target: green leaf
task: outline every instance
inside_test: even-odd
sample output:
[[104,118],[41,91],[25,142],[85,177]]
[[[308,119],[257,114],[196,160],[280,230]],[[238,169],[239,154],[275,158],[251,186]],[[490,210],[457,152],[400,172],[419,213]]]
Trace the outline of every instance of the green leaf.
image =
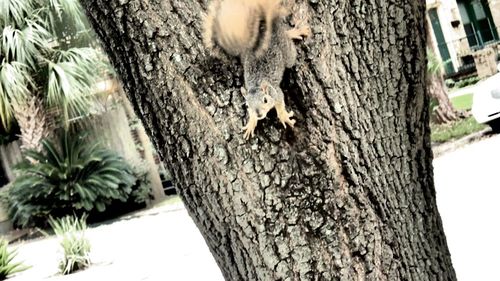
[[0,3],[0,26],[6,26],[10,25],[17,26],[21,26],[23,23],[26,17],[32,14],[35,8],[34,1],[20,0],[2,0]]
[[17,253],[16,251],[8,251],[8,242],[4,239],[0,237],[0,280],[3,280],[14,274],[25,270],[29,268],[21,263],[13,263],[13,259],[16,257]]
[[86,30],[86,27],[84,21],[85,16],[84,16],[82,8],[77,0],[48,0],[49,2],[50,18],[49,16],[50,25],[55,33],[57,33],[57,26],[64,22],[67,25],[73,26],[76,31]]

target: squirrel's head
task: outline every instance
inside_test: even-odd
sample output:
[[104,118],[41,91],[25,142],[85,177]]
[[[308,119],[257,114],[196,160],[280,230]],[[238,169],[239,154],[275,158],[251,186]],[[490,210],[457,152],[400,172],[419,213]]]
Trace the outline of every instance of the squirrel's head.
[[260,86],[256,87],[250,87],[247,92],[243,87],[241,90],[245,98],[250,114],[255,116],[259,120],[265,118],[267,114],[271,109],[275,107],[275,102],[276,90],[268,82],[263,81]]

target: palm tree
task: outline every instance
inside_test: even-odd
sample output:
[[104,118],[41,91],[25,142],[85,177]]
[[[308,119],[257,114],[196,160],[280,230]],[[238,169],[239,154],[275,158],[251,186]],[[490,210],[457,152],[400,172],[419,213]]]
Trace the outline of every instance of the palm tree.
[[462,118],[468,117],[469,113],[464,111],[458,110],[454,107],[449,98],[447,89],[445,85],[443,68],[446,63],[452,63],[449,61],[443,62],[435,53],[433,50],[432,39],[432,28],[429,21],[426,21],[427,59],[427,89],[432,100],[431,105],[434,105],[432,113],[432,117],[433,121],[440,124],[452,122]]
[[439,124],[452,122],[470,115],[466,112],[462,111],[455,108],[449,99],[447,89],[445,85],[443,71],[443,65],[447,62],[442,62],[434,52],[429,47],[427,50],[427,87],[434,104],[432,119]]
[[102,75],[105,68],[103,57],[98,51],[89,47],[89,32],[84,15],[77,0],[0,0],[0,113],[1,125],[8,131],[16,120],[20,128],[23,149],[39,148],[41,139],[51,134],[52,126],[67,125],[70,119],[87,113],[93,101],[93,86]]

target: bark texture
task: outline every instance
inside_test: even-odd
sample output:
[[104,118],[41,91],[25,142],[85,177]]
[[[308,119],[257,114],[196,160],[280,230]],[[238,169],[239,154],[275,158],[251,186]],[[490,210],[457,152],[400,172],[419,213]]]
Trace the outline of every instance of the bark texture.
[[282,83],[289,107],[296,113],[297,124],[293,131],[284,131],[273,113],[258,124],[255,139],[245,142],[241,132],[247,114],[239,90],[242,84],[242,68],[236,59],[224,62],[209,58],[201,43],[201,15],[208,1],[142,0],[82,0],[89,17],[123,82],[125,90],[172,175],[189,212],[200,230],[227,280],[456,280],[435,200],[430,143],[428,99],[425,80],[426,65],[424,23],[425,2],[421,1],[383,0],[379,1],[289,1],[294,10],[292,21],[308,20],[315,35],[299,47],[299,61],[293,69],[287,72]]

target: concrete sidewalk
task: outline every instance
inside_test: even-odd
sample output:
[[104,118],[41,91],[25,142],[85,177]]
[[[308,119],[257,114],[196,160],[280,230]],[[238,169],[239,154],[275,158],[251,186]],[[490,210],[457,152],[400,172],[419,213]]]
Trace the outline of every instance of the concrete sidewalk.
[[[452,98],[468,94],[474,94],[479,86],[488,78],[485,78],[473,85],[468,86],[463,88],[458,89],[449,91],[448,94],[449,98]],[[497,80],[499,84],[500,82],[500,76],[498,76],[498,80],[496,77],[495,80]]]
[[224,281],[223,277],[204,240],[179,199],[173,201],[118,221],[89,229],[87,235],[91,242],[92,249],[91,258],[93,265],[86,270],[66,276],[59,276],[58,271],[58,260],[60,256],[58,241],[54,237],[14,244],[14,247],[19,247],[19,254],[16,260],[24,261],[28,265],[34,266],[30,269],[9,280],[14,281],[55,280],[68,281],[109,280],[156,280],[189,281],[197,280],[212,281]]
[[500,280],[498,269],[500,246],[500,206],[498,202],[500,198],[499,171],[498,159],[500,159],[500,135],[496,135],[445,154],[434,160],[434,169],[437,201],[457,277],[461,281],[487,281]]

